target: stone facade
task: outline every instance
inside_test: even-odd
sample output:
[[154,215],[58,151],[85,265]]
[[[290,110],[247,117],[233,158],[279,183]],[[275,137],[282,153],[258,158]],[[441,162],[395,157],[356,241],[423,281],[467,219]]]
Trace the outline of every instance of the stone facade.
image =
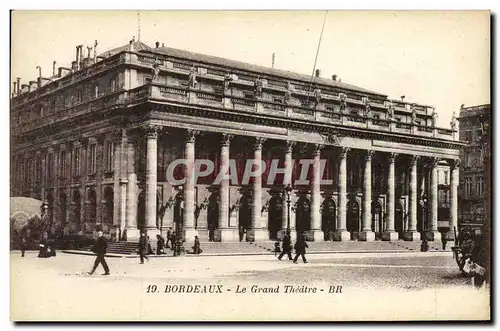
[[[246,228],[246,240],[257,241],[280,238],[289,226],[293,235],[303,231],[309,240],[419,240],[424,233],[431,240],[440,237],[440,190],[438,170],[447,171],[451,179],[446,191],[449,228],[457,223],[458,157],[461,144],[457,131],[435,127],[436,113],[432,107],[390,100],[384,95],[341,82],[315,77],[311,83],[312,77],[164,47],[151,48],[138,41],[92,58],[77,58],[70,70],[63,69],[49,78],[40,77],[36,86],[17,85],[11,103],[12,155],[11,194],[48,200],[55,229],[63,229],[65,233],[83,233],[91,231],[99,223],[118,240],[135,240],[140,229],[147,229],[149,237],[180,224],[188,242],[198,233],[200,240],[237,241],[239,228]],[[180,168],[179,177],[187,179],[181,186],[167,181],[166,170],[176,159],[186,159],[189,165],[200,159],[212,159],[217,169],[229,167],[232,160],[261,160],[268,164],[275,158],[283,169],[288,169],[293,176],[268,184],[268,172],[244,186],[227,179],[213,186],[215,175],[193,180],[193,167]],[[301,159],[312,159],[307,185],[295,184],[303,168],[291,164]],[[285,188],[289,183],[291,187],[289,208]],[[326,160],[326,169],[321,169],[321,160]],[[322,184],[321,179],[331,180],[331,184]]]
[[487,200],[491,196],[488,188],[491,178],[489,166],[491,161],[490,126],[490,119],[491,109],[490,105],[479,105],[481,106],[461,107],[459,116],[460,126],[459,132],[460,140],[466,141],[467,145],[462,148],[460,157],[461,161],[460,173],[459,216],[461,221],[470,222],[484,222],[487,216]]

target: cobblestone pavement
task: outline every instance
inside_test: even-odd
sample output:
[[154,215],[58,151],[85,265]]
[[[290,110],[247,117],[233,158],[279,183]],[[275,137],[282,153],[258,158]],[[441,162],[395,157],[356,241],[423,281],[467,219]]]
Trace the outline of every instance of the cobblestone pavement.
[[[279,261],[272,255],[253,256],[169,257],[161,259],[152,259],[141,266],[138,259],[124,258],[107,258],[112,275],[101,277],[102,267],[92,276],[87,275],[94,261],[93,256],[62,254],[50,259],[38,259],[33,251],[23,258],[16,252],[11,254],[11,315],[13,319],[48,320],[277,320],[358,320],[375,319],[406,320],[428,318],[487,318],[489,299],[488,290],[473,290],[469,280],[460,274],[450,252],[365,253],[348,253],[309,255],[307,264]],[[177,293],[182,290],[192,293]],[[222,293],[200,293],[204,291]]]

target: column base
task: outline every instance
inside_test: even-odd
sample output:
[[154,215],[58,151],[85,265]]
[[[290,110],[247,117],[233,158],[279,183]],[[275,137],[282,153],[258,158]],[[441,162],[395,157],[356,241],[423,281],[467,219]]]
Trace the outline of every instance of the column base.
[[351,233],[346,230],[340,230],[334,233],[334,241],[338,241],[343,242],[352,240],[351,239]]
[[450,230],[445,234],[447,241],[454,241],[455,239],[455,234],[453,230],[452,229]]
[[306,232],[306,237],[308,240],[317,242],[320,241],[325,241],[324,238],[324,232],[321,230],[311,230]]
[[234,228],[225,228],[217,230],[220,232],[220,241],[223,242],[239,242],[239,238],[238,229]]
[[191,228],[187,228],[189,229],[184,229],[184,234],[185,242],[190,243],[194,243],[195,239],[196,238],[194,237],[199,235],[197,229]]
[[394,231],[387,231],[382,234],[382,240],[385,241],[397,241],[399,238],[399,233]]
[[269,234],[267,229],[249,229],[246,234],[247,238],[247,241],[251,242],[268,241],[269,239]]
[[136,228],[126,228],[123,235],[122,236],[122,240],[129,241],[138,241],[140,237],[140,230]]
[[438,231],[429,231],[425,233],[425,235],[428,241],[440,241],[441,239],[441,233]]
[[363,231],[359,233],[358,240],[361,241],[365,241],[369,242],[370,241],[374,241],[375,239],[375,233],[371,231]]
[[421,235],[419,232],[415,231],[408,231],[404,233],[404,240],[407,241],[417,241],[421,240]]

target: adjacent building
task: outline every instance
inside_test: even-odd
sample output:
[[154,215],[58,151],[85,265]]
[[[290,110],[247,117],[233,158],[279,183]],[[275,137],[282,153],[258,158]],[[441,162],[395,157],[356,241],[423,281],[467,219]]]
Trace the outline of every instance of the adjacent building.
[[[314,77],[161,46],[151,47],[133,39],[129,44],[97,55],[97,44],[84,55],[83,46],[77,46],[75,59],[69,68],[53,66],[51,75],[44,76],[40,67],[38,79],[26,83],[16,80],[11,103],[11,195],[39,198],[48,202],[54,230],[74,235],[92,232],[97,223],[118,240],[136,240],[142,228],[153,238],[155,233],[179,225],[189,242],[197,233],[202,240],[237,241],[239,228],[246,229],[248,241],[279,239],[287,228],[306,234],[308,240],[419,240],[423,234],[433,241],[458,223],[458,163],[461,147],[456,126],[443,129],[436,126],[437,113],[432,106],[389,99],[386,95],[339,81],[334,74],[331,78]],[[167,176],[168,167],[180,158],[191,164],[200,159],[213,160],[216,173],[236,161],[239,179],[246,159],[271,163],[275,160],[292,175],[269,183],[269,171],[247,184],[226,179],[214,186],[215,174],[194,180],[192,167],[176,167],[176,178],[185,179],[182,184],[173,183]],[[303,170],[310,182],[304,185],[297,182]],[[309,169],[298,161],[302,159],[312,159]],[[285,187],[291,187],[289,209]],[[326,169],[321,169],[321,160],[326,160]]]
[[489,166],[491,162],[491,140],[490,131],[491,109],[490,104],[467,107],[462,106],[459,115],[459,120],[460,124],[459,133],[460,140],[468,144],[462,148],[460,155],[461,164],[460,171],[459,206],[459,220],[465,222],[484,223],[488,214],[488,205],[487,203],[491,196],[488,186],[491,180],[490,170]]

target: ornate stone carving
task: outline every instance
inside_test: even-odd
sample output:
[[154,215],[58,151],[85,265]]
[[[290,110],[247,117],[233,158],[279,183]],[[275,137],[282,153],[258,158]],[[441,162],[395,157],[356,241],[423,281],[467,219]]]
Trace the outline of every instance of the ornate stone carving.
[[371,161],[374,154],[374,151],[372,150],[366,150],[366,152],[364,156],[364,161],[367,162]]
[[286,143],[286,147],[285,151],[288,153],[290,153],[293,151],[293,147],[297,144],[296,143],[295,141],[291,141],[287,140]]
[[417,123],[417,113],[416,109],[415,104],[412,104],[410,107],[412,114],[412,123],[415,124]]
[[436,157],[430,157],[428,160],[428,165],[432,168],[436,167],[440,161],[440,158]]
[[267,139],[262,137],[256,137],[254,141],[254,150],[257,150],[262,149],[262,146]]
[[227,89],[230,87],[230,82],[234,81],[235,79],[234,80],[234,75],[231,73],[227,73],[224,77],[224,88]]
[[315,144],[314,143],[312,152],[313,156],[317,156],[320,155],[321,151],[324,147],[326,145],[320,144]]
[[387,115],[388,119],[392,119],[394,115],[394,106],[392,102],[389,102],[388,105],[388,110]]
[[221,145],[224,146],[228,146],[230,145],[230,141],[234,138],[234,135],[230,134],[223,133],[221,139]]
[[160,67],[160,64],[156,58],[155,61],[153,65],[152,72],[153,70],[153,75],[152,79],[155,83],[156,82],[159,80]]
[[436,128],[438,116],[437,112],[436,112],[434,107],[432,107],[432,127]]
[[189,130],[186,130],[185,141],[187,143],[195,143],[196,139],[196,136],[199,135],[200,131],[195,130],[191,129],[187,129]]
[[262,89],[263,83],[261,78],[259,76],[254,82],[254,95],[257,99],[258,98],[262,96]]
[[340,102],[340,109],[342,113],[346,108],[347,106],[347,95],[345,93],[341,93],[339,94]]
[[341,142],[341,137],[337,130],[333,130],[325,133],[320,133],[326,145],[327,144],[336,146],[340,146]]
[[161,127],[160,127],[156,125],[147,125],[145,128],[146,137],[149,139],[157,139],[160,131]]
[[457,120],[455,112],[453,112],[452,117],[450,123],[451,130],[456,131],[457,131],[457,128],[458,120]]
[[316,103],[317,105],[321,100],[321,95],[322,97],[321,91],[322,90],[317,87],[315,87],[314,91],[314,95]]
[[414,155],[413,154],[410,158],[410,167],[412,167],[416,165],[417,165],[418,162],[420,158],[420,156]]
[[342,158],[346,158],[348,153],[350,150],[350,148],[346,147],[341,147],[340,153],[340,157]]
[[458,159],[450,159],[449,161],[448,159],[448,164],[449,164],[451,169],[454,169],[459,167],[460,165],[460,160]]
[[292,96],[293,91],[294,93],[294,88],[290,81],[288,81],[285,93],[285,97],[284,98],[286,102],[290,101]]
[[392,152],[388,154],[388,159],[389,163],[394,163],[398,155],[397,153]]
[[188,84],[189,88],[196,88],[198,84],[196,79],[197,75],[197,71],[195,67],[193,66],[190,70],[189,76],[189,80]]

